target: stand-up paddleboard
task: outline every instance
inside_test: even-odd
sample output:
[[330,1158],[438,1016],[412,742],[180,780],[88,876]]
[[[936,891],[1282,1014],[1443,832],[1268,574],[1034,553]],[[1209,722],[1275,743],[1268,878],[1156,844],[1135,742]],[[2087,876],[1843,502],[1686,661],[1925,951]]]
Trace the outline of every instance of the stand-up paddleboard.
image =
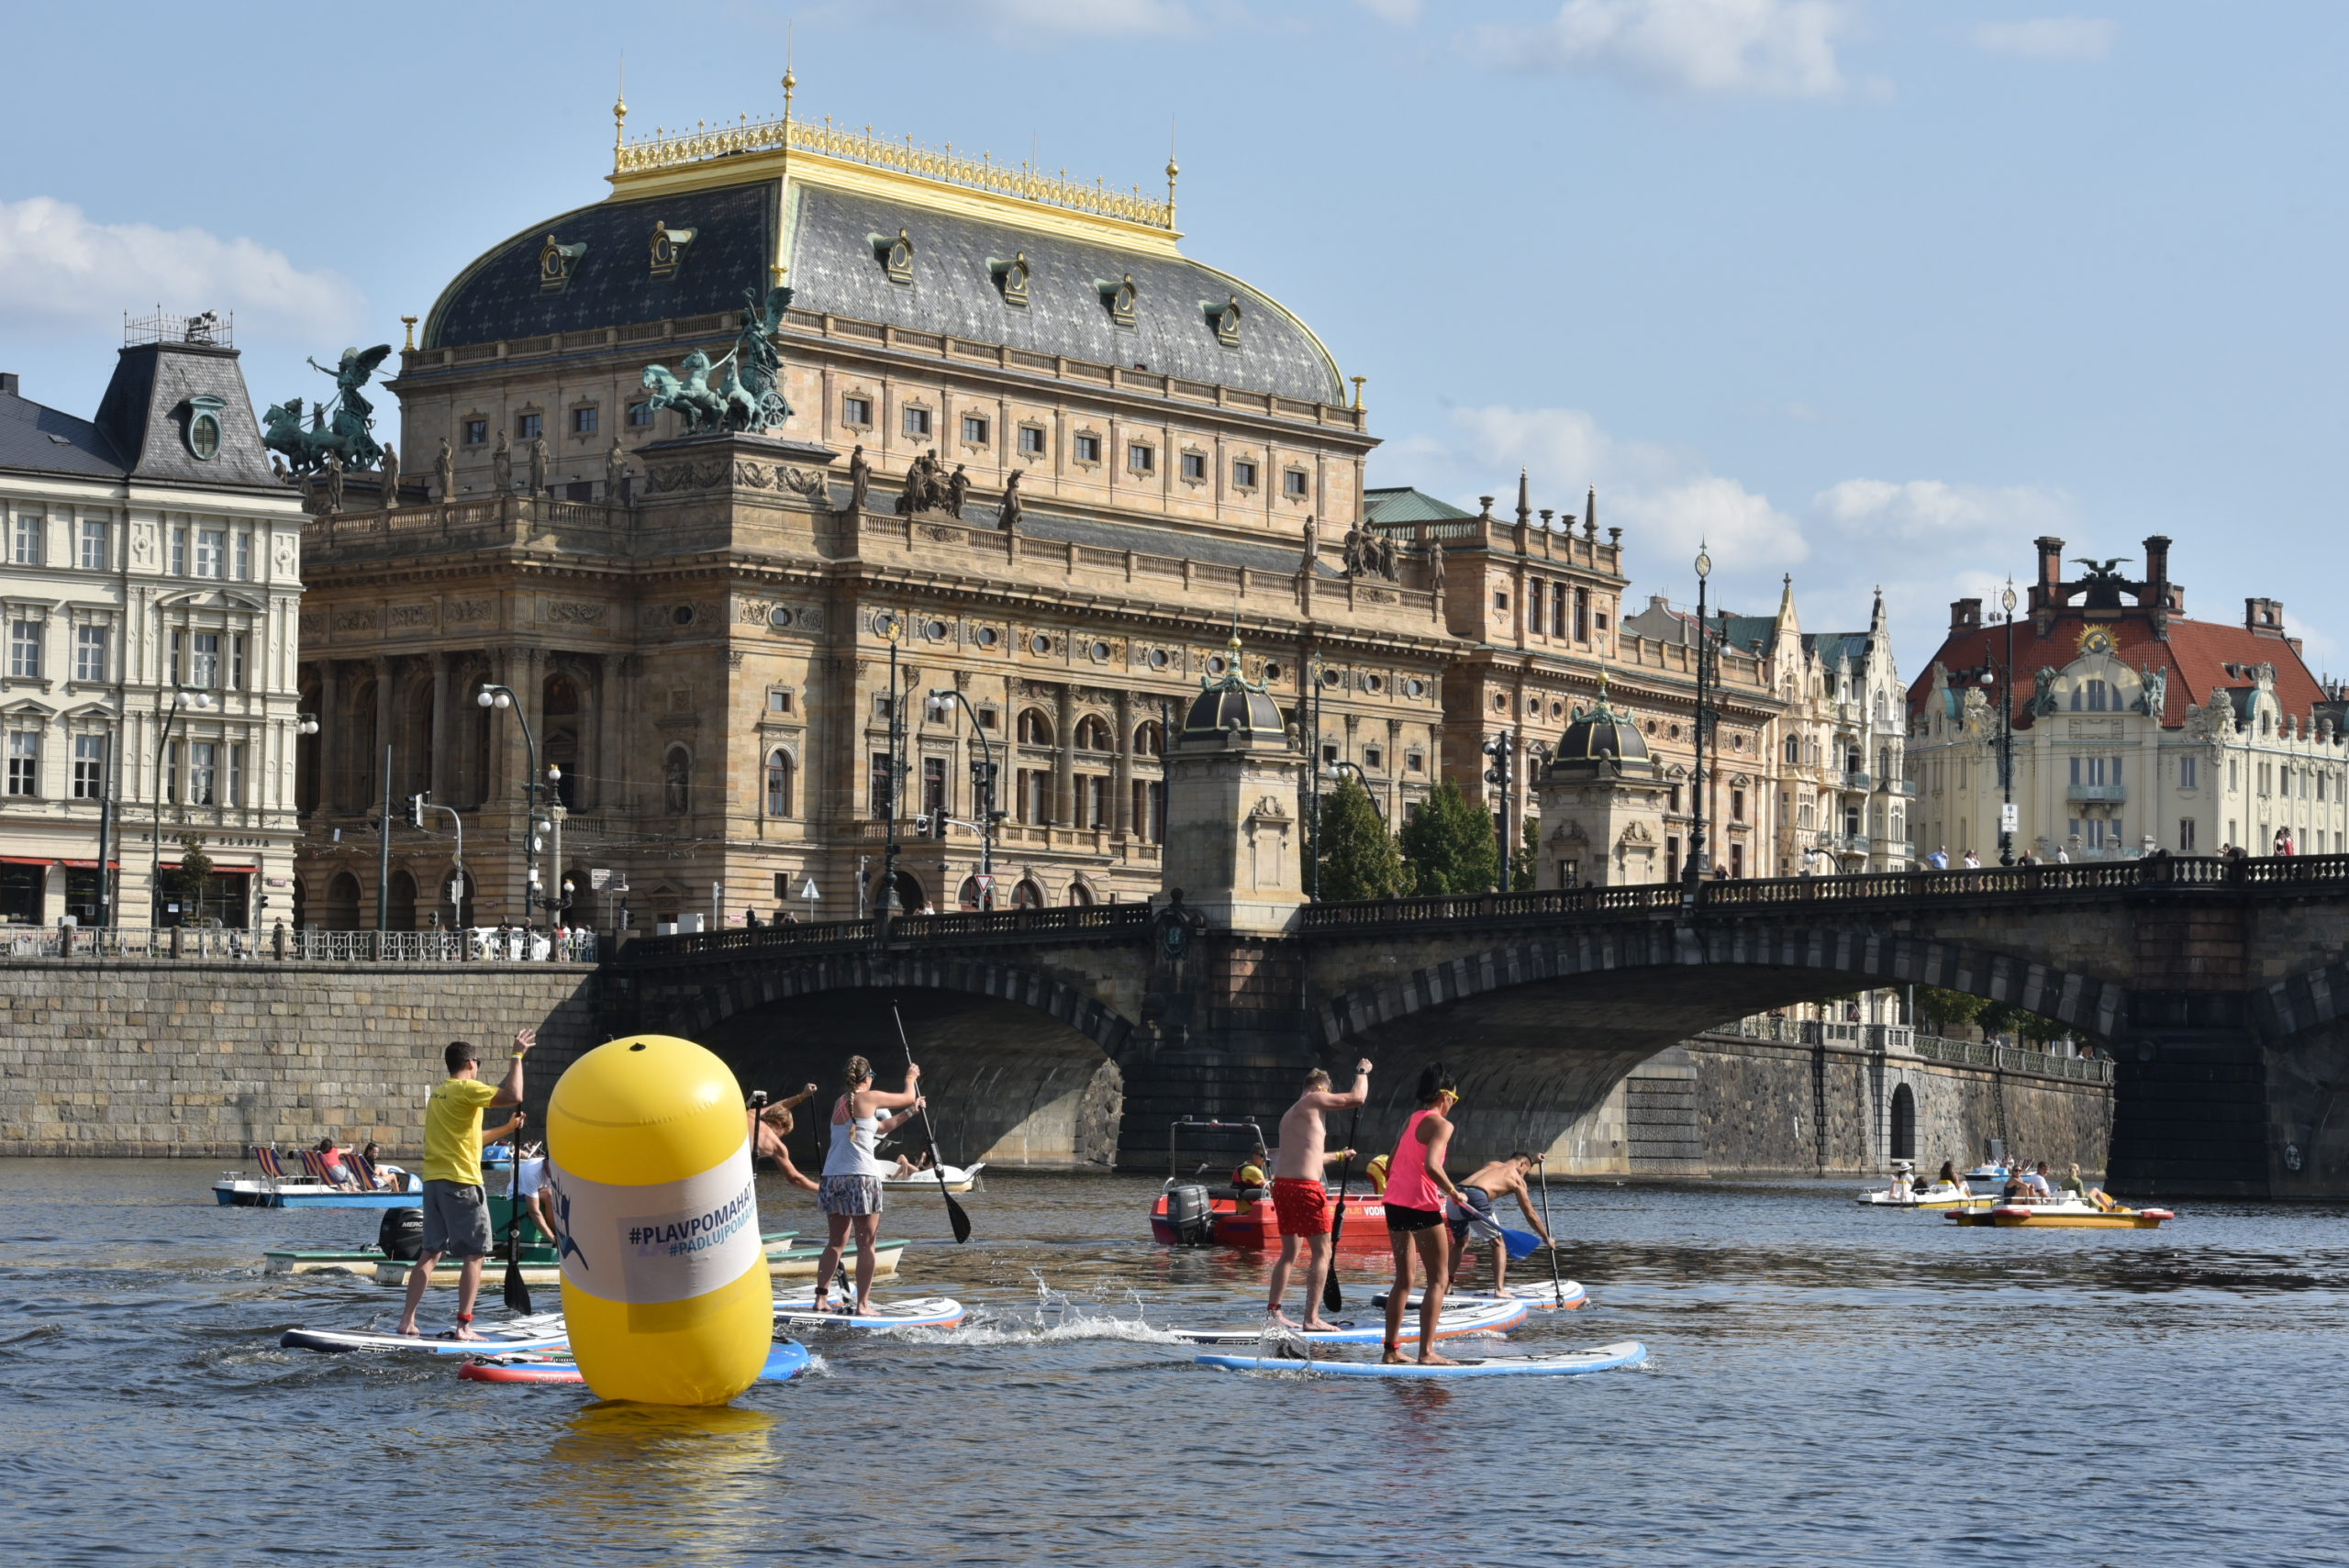
[[1535,1356],[1464,1360],[1449,1365],[1423,1365],[1414,1362],[1397,1363],[1291,1359],[1278,1356],[1200,1355],[1194,1358],[1196,1364],[1228,1371],[1299,1373],[1327,1376],[1427,1379],[1503,1376],[1575,1375],[1638,1365],[1648,1358],[1645,1346],[1636,1341],[1624,1341],[1582,1351]]
[[775,1302],[775,1321],[778,1331],[788,1329],[802,1331],[822,1329],[883,1329],[914,1328],[948,1328],[960,1323],[965,1315],[963,1306],[954,1299],[941,1296],[873,1303],[869,1314],[854,1315],[845,1310],[818,1311],[812,1296]]
[[447,1356],[560,1351],[567,1348],[568,1337],[561,1313],[549,1313],[522,1318],[481,1330],[479,1339],[453,1339],[445,1331],[414,1337],[382,1332],[292,1329],[280,1335],[279,1347],[325,1352],[402,1352]]
[[[458,1377],[471,1381],[505,1384],[549,1384],[579,1385],[584,1382],[574,1361],[513,1356],[469,1361],[459,1368]],[[805,1369],[810,1357],[804,1346],[791,1340],[775,1342],[758,1375],[760,1381],[785,1381]]]
[[[1445,1296],[1446,1311],[1497,1299],[1516,1299],[1538,1309],[1575,1308],[1587,1305],[1588,1298],[1583,1286],[1576,1281],[1564,1280],[1553,1285],[1552,1282],[1509,1285],[1500,1293],[1486,1291],[1453,1292]],[[1408,1307],[1415,1311],[1421,1304],[1425,1290],[1415,1287],[1407,1297]],[[1390,1293],[1379,1292],[1371,1298],[1374,1306],[1384,1309]]]
[[[1307,1331],[1273,1326],[1219,1329],[1171,1329],[1173,1336],[1186,1342],[1219,1345],[1250,1345],[1271,1339],[1316,1344],[1382,1343],[1385,1336],[1385,1324],[1383,1318],[1364,1323],[1348,1321],[1337,1329]],[[1438,1324],[1436,1338],[1446,1339],[1468,1334],[1506,1332],[1521,1325],[1529,1315],[1525,1302],[1487,1297],[1447,1307]],[[1415,1340],[1418,1330],[1415,1322],[1406,1320],[1406,1336]]]

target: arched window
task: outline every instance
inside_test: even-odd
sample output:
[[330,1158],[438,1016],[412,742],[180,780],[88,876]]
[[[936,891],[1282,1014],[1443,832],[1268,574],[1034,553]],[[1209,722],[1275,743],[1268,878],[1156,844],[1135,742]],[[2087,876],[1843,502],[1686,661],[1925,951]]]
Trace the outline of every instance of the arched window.
[[787,817],[793,814],[794,765],[791,757],[784,751],[778,748],[768,755],[765,769],[765,810],[768,817]]
[[1898,1160],[1913,1160],[1915,1156],[1916,1134],[1916,1108],[1914,1095],[1906,1084],[1895,1087],[1890,1103],[1890,1158]]
[[546,736],[541,747],[542,764],[560,771],[551,786],[556,799],[568,809],[575,809],[579,803],[579,781],[575,778],[579,755],[582,705],[578,687],[569,676],[558,673],[548,676],[542,686],[542,720]]
[[1079,720],[1075,731],[1075,746],[1082,751],[1108,751],[1112,749],[1112,735],[1108,723],[1097,716],[1088,715]]
[[359,929],[360,885],[356,877],[348,871],[334,876],[328,885],[324,914],[324,925],[327,929],[345,931]]
[[1024,879],[1015,886],[1011,906],[1016,909],[1030,909],[1043,907],[1045,900],[1041,888],[1031,880]]
[[1031,708],[1021,711],[1018,720],[1018,739],[1020,745],[1047,746],[1053,744],[1053,728],[1052,722],[1041,710]]
[[1163,755],[1164,748],[1163,728],[1158,720],[1150,720],[1140,725],[1135,731],[1133,750],[1136,755],[1156,757]]
[[1073,881],[1068,891],[1066,902],[1071,906],[1080,907],[1092,906],[1096,902],[1093,893],[1080,881]]
[[690,754],[683,745],[672,747],[666,754],[663,767],[664,807],[671,816],[685,816],[690,810]]
[[417,928],[417,884],[413,875],[405,869],[392,873],[389,884],[387,930],[412,931]]
[[1791,765],[1799,765],[1801,742],[1800,738],[1790,734],[1786,740],[1784,747],[1785,762]]
[[982,888],[976,876],[965,877],[961,886],[958,896],[959,906],[965,911],[979,911],[982,906]]

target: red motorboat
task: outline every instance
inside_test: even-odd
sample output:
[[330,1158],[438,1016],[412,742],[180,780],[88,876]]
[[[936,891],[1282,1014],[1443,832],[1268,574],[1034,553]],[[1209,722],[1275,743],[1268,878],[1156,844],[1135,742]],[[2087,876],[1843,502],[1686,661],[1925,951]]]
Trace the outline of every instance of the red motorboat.
[[[1268,1187],[1211,1186],[1171,1173],[1151,1213],[1154,1239],[1169,1245],[1218,1246],[1258,1250],[1279,1246],[1283,1236]],[[1353,1190],[1342,1195],[1342,1224],[1337,1228],[1338,1246],[1345,1251],[1386,1252],[1389,1246],[1383,1198],[1368,1190]],[[1174,1123],[1170,1137],[1170,1168],[1178,1162],[1175,1148],[1182,1131],[1246,1131],[1262,1143],[1261,1130],[1252,1119],[1227,1122],[1185,1118]],[[1337,1187],[1330,1187],[1333,1204],[1340,1200]]]

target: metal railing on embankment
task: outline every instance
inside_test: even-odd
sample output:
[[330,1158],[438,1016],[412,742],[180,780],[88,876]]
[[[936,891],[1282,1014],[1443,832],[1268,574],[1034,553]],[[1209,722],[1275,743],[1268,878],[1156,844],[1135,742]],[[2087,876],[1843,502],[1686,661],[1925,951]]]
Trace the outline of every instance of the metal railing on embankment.
[[[1126,940],[1145,931],[1154,917],[1152,905],[1131,904],[898,916],[887,922],[891,942],[972,941],[1017,943],[1041,939]],[[871,917],[847,921],[797,922],[632,939],[617,955],[623,963],[867,946],[882,938],[882,921]]]
[[1949,1039],[1920,1033],[1909,1026],[1798,1019],[1766,1015],[1742,1018],[1706,1030],[1706,1034],[1813,1046],[1823,1044],[1897,1055],[1907,1053],[1953,1065],[1970,1066],[2087,1083],[2109,1084],[2114,1080],[2114,1063],[2108,1060],[2057,1055],[2052,1052]]
[[595,931],[573,931],[557,938],[492,931],[338,931],[277,929],[257,933],[241,928],[0,927],[0,960],[53,960],[364,962],[440,964],[492,962],[597,962],[602,945]]

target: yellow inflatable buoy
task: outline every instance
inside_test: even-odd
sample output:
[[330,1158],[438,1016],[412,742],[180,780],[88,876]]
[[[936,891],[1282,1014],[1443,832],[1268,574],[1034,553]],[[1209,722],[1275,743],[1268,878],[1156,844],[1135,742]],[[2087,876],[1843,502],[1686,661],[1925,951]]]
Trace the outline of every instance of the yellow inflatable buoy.
[[1366,1164],[1365,1171],[1374,1191],[1382,1195],[1386,1186],[1390,1162],[1389,1157],[1382,1154],[1375,1157]]
[[1253,1163],[1242,1166],[1236,1173],[1238,1185],[1244,1187],[1263,1187],[1266,1180],[1264,1171]]
[[574,1062],[557,1083],[548,1107],[547,1134],[550,1178],[559,1230],[563,1306],[571,1348],[585,1382],[601,1399],[683,1406],[722,1405],[756,1381],[773,1340],[773,1287],[763,1248],[747,1125],[738,1082],[722,1061],[693,1041],[649,1034],[607,1042]]

